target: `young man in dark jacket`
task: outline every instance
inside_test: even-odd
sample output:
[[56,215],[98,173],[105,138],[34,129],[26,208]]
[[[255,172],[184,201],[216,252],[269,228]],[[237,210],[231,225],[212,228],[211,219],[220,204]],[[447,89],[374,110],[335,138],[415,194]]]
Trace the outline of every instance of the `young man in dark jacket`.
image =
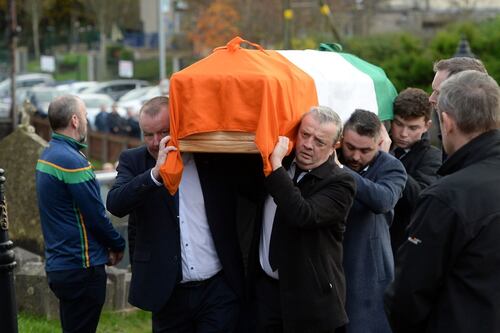
[[391,249],[389,229],[393,216],[393,209],[401,195],[406,181],[406,173],[401,162],[386,152],[385,140],[390,140],[377,115],[370,111],[356,110],[344,125],[341,160],[345,165],[344,170],[348,171],[355,179],[357,191],[353,205],[348,217],[344,241],[344,253],[343,262],[346,278],[346,306],[349,323],[346,328],[346,333],[363,333],[370,332],[391,333],[383,308],[383,294],[388,284],[392,281],[394,274],[394,263]]
[[443,137],[443,147],[449,156],[438,172],[442,177],[421,193],[416,209],[408,230],[409,236],[398,252],[395,280],[386,293],[386,310],[394,333],[473,332],[491,333],[500,331],[500,241],[500,171],[500,90],[497,83],[487,74],[474,71],[465,71],[451,77],[442,84],[437,106]]
[[394,101],[394,118],[391,125],[391,136],[393,147],[391,153],[402,162],[406,170],[408,178],[402,196],[396,205],[394,219],[390,229],[392,251],[396,256],[397,250],[406,238],[405,230],[408,225],[413,210],[420,192],[432,183],[438,178],[437,171],[441,164],[441,151],[430,144],[427,133],[432,123],[430,118],[432,107],[428,96],[422,89],[408,88],[401,92]]

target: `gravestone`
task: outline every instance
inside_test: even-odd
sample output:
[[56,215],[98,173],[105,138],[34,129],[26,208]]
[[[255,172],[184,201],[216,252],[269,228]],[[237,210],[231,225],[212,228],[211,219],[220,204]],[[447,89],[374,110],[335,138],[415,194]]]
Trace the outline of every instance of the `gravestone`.
[[59,304],[57,299],[48,286],[46,274],[44,267],[44,263],[40,262],[28,262],[22,266],[15,276],[16,299],[19,311],[37,315],[50,319],[57,319],[59,316]]
[[29,263],[43,263],[42,256],[41,256],[31,252],[19,247],[16,247],[12,250],[14,250],[15,258],[17,264],[14,270],[15,273],[17,273],[21,270],[21,266],[22,267]]
[[0,141],[0,167],[4,169],[7,180],[5,184],[6,189],[5,193],[6,201],[8,206],[10,227],[9,233],[11,238],[16,245],[39,255],[43,255],[43,238],[41,230],[35,186],[35,167],[38,159],[43,149],[47,146],[47,142],[34,133],[34,129],[29,125],[29,121],[25,121],[23,114],[23,120],[21,125],[17,129]]

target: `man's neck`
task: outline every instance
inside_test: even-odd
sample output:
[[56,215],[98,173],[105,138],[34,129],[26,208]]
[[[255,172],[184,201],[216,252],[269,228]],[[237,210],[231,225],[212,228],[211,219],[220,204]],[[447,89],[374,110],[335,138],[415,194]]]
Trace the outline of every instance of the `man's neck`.
[[461,148],[480,135],[484,133],[485,132],[475,132],[473,133],[466,134],[460,133],[456,133],[458,134],[453,137],[451,147],[449,148],[451,151],[446,153],[450,156]]
[[79,137],[75,132],[73,129],[69,128],[64,128],[66,129],[60,129],[54,132],[56,132],[57,133],[73,139],[78,142],[79,142]]

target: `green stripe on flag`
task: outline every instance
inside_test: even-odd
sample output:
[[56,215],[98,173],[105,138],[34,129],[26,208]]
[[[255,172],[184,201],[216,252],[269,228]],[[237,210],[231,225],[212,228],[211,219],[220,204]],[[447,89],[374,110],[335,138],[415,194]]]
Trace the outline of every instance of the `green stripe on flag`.
[[63,168],[52,163],[47,161],[42,160],[38,160],[36,167],[38,171],[49,174],[55,177],[59,180],[67,184],[76,184],[88,181],[94,179],[95,175],[91,165],[87,167],[76,169],[69,169]]
[[376,94],[378,109],[378,116],[381,121],[389,120],[393,120],[393,102],[397,95],[397,92],[394,86],[387,77],[383,69],[367,62],[351,54],[343,53],[339,52],[338,54],[342,56],[346,60],[359,70],[372,78],[374,85]]

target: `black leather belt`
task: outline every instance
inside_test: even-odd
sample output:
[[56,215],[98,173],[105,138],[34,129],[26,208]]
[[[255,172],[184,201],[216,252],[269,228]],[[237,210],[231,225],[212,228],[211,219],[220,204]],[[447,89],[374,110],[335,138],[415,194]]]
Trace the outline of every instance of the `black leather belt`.
[[220,271],[211,277],[207,279],[203,280],[195,281],[190,281],[178,283],[177,286],[183,288],[195,288],[207,285],[209,283],[214,280],[218,277],[222,275],[222,270]]

